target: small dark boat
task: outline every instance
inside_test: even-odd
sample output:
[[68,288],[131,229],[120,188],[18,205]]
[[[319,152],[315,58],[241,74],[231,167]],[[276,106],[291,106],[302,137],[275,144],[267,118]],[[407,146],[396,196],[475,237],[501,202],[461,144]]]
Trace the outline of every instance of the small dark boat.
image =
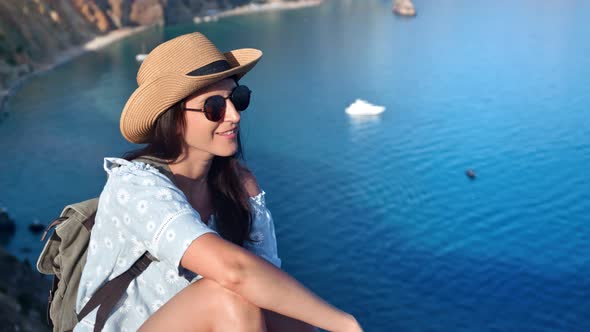
[[466,176],[470,178],[471,179],[475,179],[476,177],[476,175],[474,171],[475,170],[469,169],[466,172]]
[[43,232],[45,228],[45,225],[41,224],[38,220],[35,220],[33,223],[29,224],[28,228],[31,232],[36,234],[39,233]]

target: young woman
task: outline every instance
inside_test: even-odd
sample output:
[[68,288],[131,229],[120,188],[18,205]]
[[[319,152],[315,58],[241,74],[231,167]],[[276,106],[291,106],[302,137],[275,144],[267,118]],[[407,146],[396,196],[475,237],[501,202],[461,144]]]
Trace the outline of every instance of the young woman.
[[[259,187],[253,174],[240,162],[241,148],[239,135],[240,113],[248,108],[251,90],[238,82],[260,59],[263,53],[255,49],[241,49],[222,54],[203,34],[193,33],[175,38],[156,47],[142,63],[137,76],[139,86],[127,102],[121,116],[120,127],[123,136],[130,142],[148,144],[143,148],[127,154],[124,158],[105,158],[105,169],[109,177],[101,195],[89,246],[87,261],[81,278],[76,307],[79,313],[98,288],[129,269],[143,255],[148,252],[153,261],[129,286],[109,314],[102,331],[316,331],[315,326],[331,331],[363,331],[354,317],[331,306],[281,270],[272,217],[265,205],[265,193]],[[78,323],[74,331],[95,331],[96,309]]]

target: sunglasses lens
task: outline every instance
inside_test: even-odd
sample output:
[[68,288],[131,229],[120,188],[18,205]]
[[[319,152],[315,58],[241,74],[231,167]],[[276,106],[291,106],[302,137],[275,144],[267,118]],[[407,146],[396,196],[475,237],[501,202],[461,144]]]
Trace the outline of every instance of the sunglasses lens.
[[237,111],[243,111],[249,106],[250,100],[251,91],[248,87],[241,85],[234,88],[234,89],[231,96],[231,100],[235,107]]
[[204,107],[206,118],[212,121],[216,122],[222,119],[225,114],[226,102],[224,98],[220,96],[210,96],[206,101]]

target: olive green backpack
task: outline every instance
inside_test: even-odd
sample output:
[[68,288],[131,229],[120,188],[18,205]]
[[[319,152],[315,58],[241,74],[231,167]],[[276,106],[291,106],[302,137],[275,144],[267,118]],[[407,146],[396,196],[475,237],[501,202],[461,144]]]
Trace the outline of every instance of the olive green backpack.
[[[124,273],[102,285],[92,296],[80,312],[76,314],[76,303],[78,288],[84,266],[86,262],[88,244],[98,205],[98,197],[81,202],[67,205],[59,216],[48,225],[40,241],[44,241],[49,232],[54,228],[54,231],[45,245],[37,261],[37,268],[41,273],[53,276],[52,286],[49,292],[47,314],[47,320],[54,332],[71,331],[80,320],[98,307],[94,330],[98,332],[102,330],[110,312],[127,288],[130,282],[142,273],[154,259],[147,251]],[[134,160],[149,163],[173,181],[172,174],[166,163],[159,159],[145,156]]]

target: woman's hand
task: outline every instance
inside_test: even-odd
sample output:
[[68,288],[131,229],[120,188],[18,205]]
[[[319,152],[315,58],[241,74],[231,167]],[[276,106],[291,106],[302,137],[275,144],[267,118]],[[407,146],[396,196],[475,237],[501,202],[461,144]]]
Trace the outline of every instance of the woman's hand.
[[362,328],[354,316],[350,315],[349,316],[349,320],[347,324],[347,326],[345,326],[343,330],[337,331],[334,332],[363,332],[363,330]]

